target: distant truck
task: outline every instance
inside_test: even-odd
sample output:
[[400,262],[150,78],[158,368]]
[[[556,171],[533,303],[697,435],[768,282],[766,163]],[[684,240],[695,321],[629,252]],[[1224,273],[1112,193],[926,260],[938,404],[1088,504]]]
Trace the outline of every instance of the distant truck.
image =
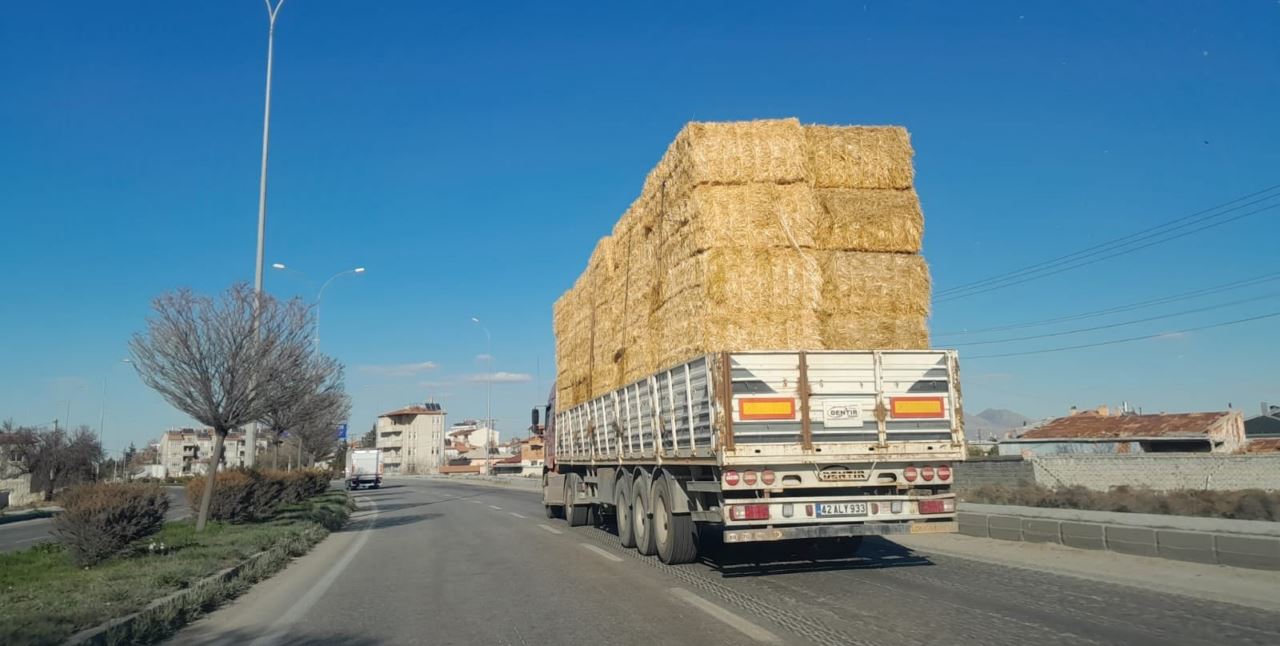
[[348,490],[354,490],[366,485],[375,489],[380,487],[383,470],[383,458],[381,449],[355,449],[347,452],[346,475],[346,485]]
[[855,552],[863,536],[956,532],[953,464],[965,458],[957,353],[943,350],[823,351],[710,353],[578,405],[557,409],[553,398],[547,412],[543,498],[548,517],[562,517],[575,527],[612,515],[621,544],[671,564],[695,561],[703,538],[712,536],[728,544],[791,540],[825,548],[819,554]]

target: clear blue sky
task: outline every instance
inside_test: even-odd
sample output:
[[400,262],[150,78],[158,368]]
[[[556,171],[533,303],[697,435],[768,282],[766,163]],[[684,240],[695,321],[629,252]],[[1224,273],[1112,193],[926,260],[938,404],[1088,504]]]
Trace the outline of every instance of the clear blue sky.
[[[550,305],[579,273],[591,248],[638,192],[643,177],[685,121],[797,116],[805,122],[903,124],[913,132],[920,192],[927,217],[926,254],[941,289],[1072,251],[1280,182],[1280,5],[1275,2],[864,3],[648,3],[637,9],[536,2],[504,5],[288,0],[277,31],[268,256],[308,274],[271,272],[267,285],[274,294],[309,294],[333,272],[363,264],[367,274],[335,280],[323,303],[323,346],[347,364],[355,431],[367,428],[377,413],[432,396],[444,403],[452,420],[484,415],[484,386],[467,378],[484,371],[485,337],[469,318],[480,316],[492,330],[494,370],[530,378],[494,385],[494,414],[507,437],[548,390],[553,369]],[[183,285],[210,292],[252,278],[266,29],[265,6],[256,0],[214,2],[10,2],[0,9],[0,304],[0,416],[38,425],[59,417],[96,426],[106,380],[106,438],[112,450],[189,421],[143,387],[122,358],[154,295]],[[1280,319],[1100,349],[966,362],[968,408],[1009,407],[1034,417],[1121,399],[1151,410],[1256,409],[1260,399],[1280,400],[1275,354]],[[1170,243],[1021,286],[936,305],[933,328],[945,331],[1040,319],[1157,297],[1278,270],[1275,210]],[[1194,315],[1094,333],[965,350],[967,356],[1161,332],[1280,309],[1280,282],[1248,291],[1105,319],[1111,321],[1257,294],[1261,300]]]

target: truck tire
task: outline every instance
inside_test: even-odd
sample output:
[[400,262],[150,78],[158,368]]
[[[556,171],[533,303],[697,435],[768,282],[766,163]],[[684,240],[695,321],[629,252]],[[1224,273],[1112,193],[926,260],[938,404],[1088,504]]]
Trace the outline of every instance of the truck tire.
[[590,508],[586,505],[576,505],[571,503],[576,497],[576,491],[581,481],[581,476],[573,472],[565,477],[565,497],[564,516],[567,523],[570,527],[577,527],[587,525]]
[[656,546],[652,529],[653,520],[650,511],[651,507],[652,479],[648,473],[643,473],[634,480],[632,487],[632,524],[637,549],[640,554],[648,556],[656,554]]
[[662,562],[671,565],[693,562],[697,558],[698,546],[695,525],[689,514],[678,514],[673,512],[673,489],[679,485],[665,478],[654,481],[652,523],[654,539],[658,556]]
[[548,519],[557,519],[563,516],[562,510],[563,508],[559,506],[549,505],[544,505],[545,514]]
[[632,479],[624,473],[618,480],[615,492],[615,513],[617,532],[621,546],[625,548],[631,548],[636,547],[636,542],[632,514]]

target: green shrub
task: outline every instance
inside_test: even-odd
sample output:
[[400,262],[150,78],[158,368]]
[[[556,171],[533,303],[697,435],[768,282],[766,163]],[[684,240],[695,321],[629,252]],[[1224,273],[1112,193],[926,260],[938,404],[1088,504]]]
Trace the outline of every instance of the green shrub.
[[1053,508],[1208,517],[1249,520],[1280,521],[1280,492],[1268,492],[1256,489],[1231,491],[1180,490],[1163,491],[1125,486],[1119,486],[1105,492],[1090,490],[1081,486],[1063,487],[1052,489],[1036,485],[987,485],[961,491],[961,499],[969,502]]
[[72,560],[78,566],[93,565],[117,553],[130,543],[158,531],[162,525],[170,503],[163,489],[156,485],[115,483],[97,483],[72,488],[62,495],[61,500],[64,511],[53,518],[54,535],[66,549]]

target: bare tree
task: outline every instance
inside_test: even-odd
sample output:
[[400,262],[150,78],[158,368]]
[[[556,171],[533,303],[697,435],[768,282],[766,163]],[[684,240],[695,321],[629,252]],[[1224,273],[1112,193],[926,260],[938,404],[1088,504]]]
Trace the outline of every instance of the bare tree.
[[338,402],[345,401],[343,367],[335,359],[316,353],[298,370],[268,385],[276,392],[271,399],[271,404],[260,421],[267,426],[273,448],[272,467],[277,468],[279,447],[283,441],[286,433],[298,437],[307,430],[320,424],[332,422],[334,415],[341,415],[340,422],[350,409],[335,408]]
[[351,404],[350,399],[340,388],[328,389],[319,393],[312,399],[313,413],[304,424],[297,428],[296,435],[306,459],[305,463],[310,465],[320,460],[326,460],[336,455],[340,441],[337,436],[337,426],[349,417]]
[[257,295],[243,283],[232,286],[218,299],[197,295],[185,289],[157,297],[145,333],[135,334],[130,343],[133,364],[143,381],[176,408],[215,430],[214,446],[197,520],[197,531],[202,531],[207,522],[217,466],[221,460],[225,437],[231,430],[260,420],[279,394],[279,389],[261,386],[292,378],[310,359],[311,310],[297,299],[282,303],[265,294]]
[[58,489],[93,480],[96,469],[103,457],[102,449],[95,434],[85,425],[72,432],[57,428],[14,427],[11,423],[6,423],[0,433],[0,452],[5,463],[0,471],[31,475],[31,487],[33,491],[43,491],[45,501],[51,500]]

